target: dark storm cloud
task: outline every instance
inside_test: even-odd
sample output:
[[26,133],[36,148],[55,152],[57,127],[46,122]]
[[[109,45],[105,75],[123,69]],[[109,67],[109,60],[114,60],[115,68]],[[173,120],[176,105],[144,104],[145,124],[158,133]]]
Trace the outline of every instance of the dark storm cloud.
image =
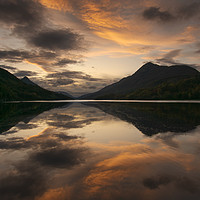
[[22,28],[27,27],[32,28],[40,24],[42,16],[43,11],[43,7],[38,3],[36,1],[30,0],[1,0],[0,3],[0,21],[4,22],[8,24],[14,25],[18,28]]
[[36,46],[39,47],[50,50],[76,50],[80,48],[82,40],[82,38],[79,34],[75,33],[74,33],[69,29],[63,29],[59,30],[50,30],[42,32],[40,32],[32,37],[31,39],[30,37],[30,43],[31,43]]
[[69,59],[62,59],[53,64],[56,66],[63,66],[69,64],[74,64],[78,63],[78,61]]
[[148,9],[144,10],[143,15],[144,18],[148,20],[158,20],[164,22],[168,22],[173,20],[174,18],[174,17],[170,12],[166,11],[160,11],[160,8],[158,7],[149,7],[151,8],[146,8]]
[[31,71],[26,71],[20,70],[15,73],[13,74],[18,77],[31,76],[37,76],[38,74],[38,73]]

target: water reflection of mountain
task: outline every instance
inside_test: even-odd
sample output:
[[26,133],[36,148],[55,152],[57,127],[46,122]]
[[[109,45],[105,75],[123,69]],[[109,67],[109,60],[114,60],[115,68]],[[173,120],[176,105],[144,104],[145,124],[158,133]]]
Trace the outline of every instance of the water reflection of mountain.
[[123,120],[131,123],[137,128],[144,134],[150,136],[158,133],[169,132],[186,132],[192,130],[200,124],[200,104],[170,103],[92,103],[86,105],[88,105],[96,107],[105,112],[112,115],[117,117]]
[[21,122],[28,123],[29,121],[45,111],[47,111],[51,109],[61,107],[67,105],[65,106],[69,105],[65,103],[14,103],[4,104],[6,103],[1,103],[0,106],[0,134],[6,131],[7,131],[18,123]]

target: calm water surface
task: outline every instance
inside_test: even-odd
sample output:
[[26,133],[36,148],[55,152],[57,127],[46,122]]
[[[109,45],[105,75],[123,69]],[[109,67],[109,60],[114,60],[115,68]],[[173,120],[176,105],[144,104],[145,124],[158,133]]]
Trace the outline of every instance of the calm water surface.
[[85,102],[79,103],[61,102],[57,103],[49,102],[40,102],[18,103],[0,104],[0,200],[134,200],[200,200],[200,103],[167,103],[111,102]]

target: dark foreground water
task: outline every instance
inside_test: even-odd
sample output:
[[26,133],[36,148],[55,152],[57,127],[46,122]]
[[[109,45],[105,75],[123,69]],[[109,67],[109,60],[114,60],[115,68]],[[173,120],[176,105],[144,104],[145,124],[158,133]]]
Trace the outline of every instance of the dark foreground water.
[[200,104],[196,103],[141,103],[97,102],[71,103],[59,102],[61,103],[18,103],[0,104],[0,200],[7,200],[170,200],[200,200]]

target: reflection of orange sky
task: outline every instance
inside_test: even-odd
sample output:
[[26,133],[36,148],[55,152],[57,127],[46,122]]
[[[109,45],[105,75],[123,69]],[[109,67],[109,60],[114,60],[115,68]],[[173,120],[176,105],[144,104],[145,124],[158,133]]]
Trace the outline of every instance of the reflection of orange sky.
[[38,139],[40,135],[42,135],[50,129],[48,126],[47,128],[46,128],[40,132],[35,135],[29,136],[31,137],[26,138],[26,140],[30,140],[34,138]]
[[[68,185],[55,189],[48,190],[42,197],[36,200],[46,199],[44,200],[57,199],[61,200],[72,199],[94,199],[98,197],[97,199],[105,199],[105,200],[122,198],[127,199],[146,199],[147,195],[153,199],[165,197],[168,195],[169,188],[175,194],[181,192],[184,187],[176,189],[176,184],[173,182],[182,180],[180,177],[184,176],[183,180],[188,178],[190,178],[195,168],[193,164],[195,157],[189,154],[185,154],[171,149],[161,145],[159,147],[152,149],[148,144],[135,144],[127,143],[120,146],[110,145],[102,145],[96,144],[97,147],[102,148],[100,152],[95,157],[96,162],[94,162],[87,167],[90,171],[82,171],[76,173],[83,173],[81,178],[79,177],[76,181],[74,180],[72,185]],[[161,185],[159,189],[153,190],[146,188],[143,184],[144,178],[159,177],[163,177],[168,176],[171,182],[165,185]],[[187,170],[187,174],[183,173]],[[110,154],[110,149],[113,153]],[[175,186],[171,187],[173,183]]]

